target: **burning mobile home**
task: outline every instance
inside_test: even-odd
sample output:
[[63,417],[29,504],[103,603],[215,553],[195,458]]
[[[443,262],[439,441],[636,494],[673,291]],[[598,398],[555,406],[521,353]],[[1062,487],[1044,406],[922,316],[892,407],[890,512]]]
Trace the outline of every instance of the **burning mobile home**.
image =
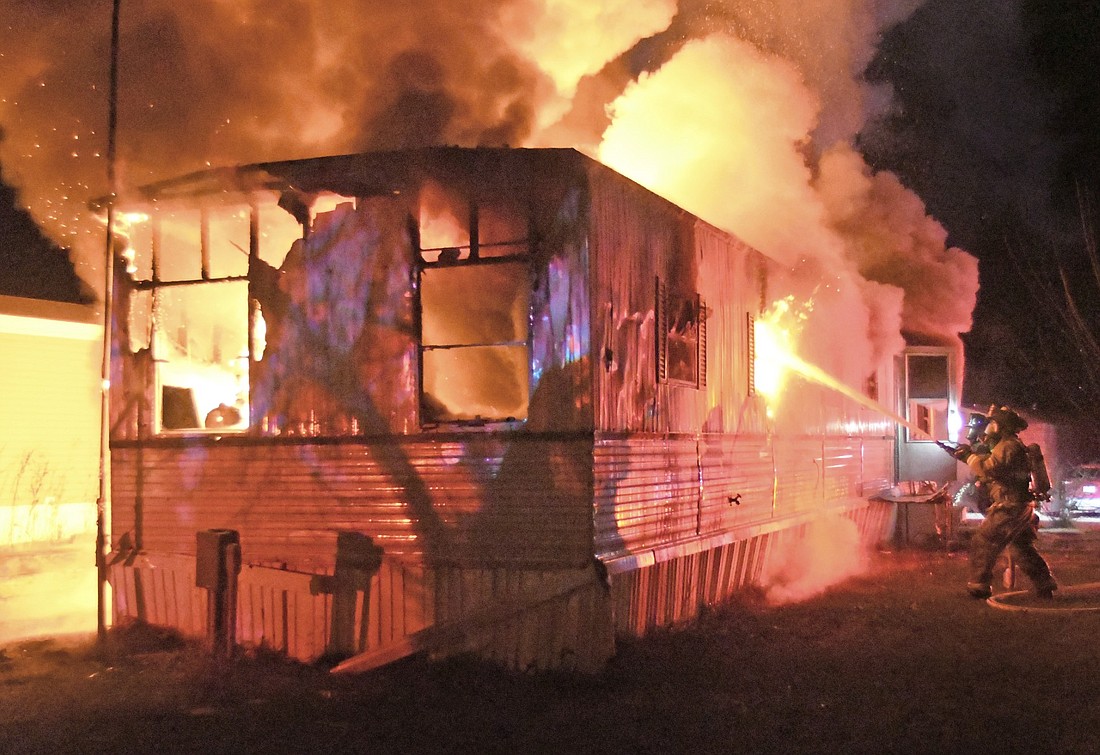
[[[209,598],[230,573],[229,628],[240,642],[261,644],[305,660],[336,653],[360,669],[421,647],[440,653],[473,650],[516,667],[599,667],[614,651],[614,637],[685,619],[759,579],[781,550],[828,521],[843,521],[857,535],[839,551],[884,536],[889,509],[871,498],[895,482],[899,435],[874,401],[895,404],[896,365],[888,358],[870,372],[843,352],[821,365],[836,381],[790,380],[779,399],[764,384],[775,363],[764,326],[784,294],[785,268],[737,240],[576,151],[433,148],[262,164],[200,173],[145,188],[116,207],[129,223],[127,253],[117,266],[111,394],[111,567],[115,614],[202,634],[219,610]],[[955,396],[957,357],[953,349],[924,350],[950,368],[920,415],[932,430]]]

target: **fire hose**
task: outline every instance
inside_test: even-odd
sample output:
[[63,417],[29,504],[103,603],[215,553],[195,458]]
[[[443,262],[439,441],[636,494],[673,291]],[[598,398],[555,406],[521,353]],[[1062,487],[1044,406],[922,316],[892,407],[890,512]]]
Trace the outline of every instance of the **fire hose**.
[[1097,602],[1094,604],[1062,606],[1051,605],[1047,602],[1041,605],[1013,603],[1012,600],[1030,595],[1030,591],[1017,591],[1002,593],[991,597],[986,600],[987,604],[1002,610],[1022,612],[1051,613],[1073,613],[1100,612],[1100,581],[1079,585],[1060,587],[1058,591],[1060,595],[1069,598],[1081,593],[1097,592]]

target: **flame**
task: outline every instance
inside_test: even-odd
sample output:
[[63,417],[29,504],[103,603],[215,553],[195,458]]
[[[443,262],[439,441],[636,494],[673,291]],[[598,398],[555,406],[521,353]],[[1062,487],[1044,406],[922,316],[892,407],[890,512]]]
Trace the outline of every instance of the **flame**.
[[777,401],[783,390],[789,370],[797,366],[799,360],[794,356],[795,340],[803,322],[812,308],[812,300],[800,306],[794,305],[794,296],[788,296],[773,303],[763,315],[754,321],[755,356],[754,361],[754,387],[756,392],[764,396],[770,404]]
[[536,63],[550,76],[559,92],[567,95],[572,94],[581,77],[598,72],[612,57],[638,40],[666,28],[676,12],[675,0],[602,0],[599,4],[584,0],[544,0],[539,6],[505,4],[502,10],[502,25],[513,33],[517,48]]
[[257,362],[262,361],[267,345],[266,334],[267,336],[267,324],[263,314],[261,305],[259,301],[253,300],[252,305],[252,315],[253,319],[252,334],[252,358]]
[[840,240],[823,225],[823,209],[810,185],[811,175],[803,150],[815,126],[819,105],[793,65],[764,54],[750,44],[721,34],[690,43],[661,69],[631,84],[610,108],[614,118],[599,149],[600,160],[693,213],[737,235],[752,246],[786,263],[811,250],[816,254],[839,254]]
[[[366,15],[347,9],[290,2],[296,24],[251,24],[267,12],[258,0],[173,4],[159,1],[124,12],[121,44],[122,76],[119,179],[126,188],[207,166],[433,144],[578,147],[785,264],[816,257],[825,268],[904,290],[904,328],[952,337],[968,328],[977,290],[977,261],[961,250],[945,248],[946,232],[927,216],[922,203],[891,174],[872,171],[852,145],[869,117],[889,111],[890,101],[861,77],[884,29],[907,18],[917,3],[824,3],[644,0],[535,0],[529,3],[454,4],[431,0]],[[16,184],[38,221],[74,251],[76,271],[94,287],[101,286],[102,236],[86,216],[87,199],[104,194],[103,80],[88,82],[86,71],[101,71],[109,26],[90,22],[97,12],[72,3],[52,16],[29,9],[2,31],[24,54],[5,57],[13,71],[0,82],[0,118],[5,126],[3,178]],[[870,335],[878,358],[897,352],[901,298],[882,290]],[[166,28],[164,36],[139,33],[152,17]],[[431,247],[453,246],[454,234],[442,231]],[[215,67],[190,64],[199,59],[220,61]],[[165,48],[163,38],[187,41]],[[855,341],[857,327],[841,326]],[[465,224],[460,213],[450,231]]]
[[[797,337],[813,308],[812,299],[797,305],[791,295],[773,303],[765,313],[754,322],[755,355],[754,364],[754,388],[767,399],[769,416],[773,416],[773,405],[778,402],[788,375],[792,373],[837,392],[865,408],[885,416],[925,438],[935,440],[928,432],[865,394],[831,375],[820,367],[801,358],[796,352]],[[950,421],[956,424],[960,422],[956,412],[952,410]]]
[[463,204],[434,181],[428,181],[421,190],[419,217],[420,249],[429,251],[422,256],[429,262],[437,261],[441,249],[469,247],[470,243],[469,223],[459,218],[459,209]]

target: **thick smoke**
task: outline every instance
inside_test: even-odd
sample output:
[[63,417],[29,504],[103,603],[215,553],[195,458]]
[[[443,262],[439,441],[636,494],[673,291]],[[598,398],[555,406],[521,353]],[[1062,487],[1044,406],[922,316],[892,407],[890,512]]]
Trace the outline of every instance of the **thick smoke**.
[[[522,145],[529,138],[544,101],[555,92],[550,76],[510,46],[501,11],[523,16],[527,1],[431,0],[415,3],[333,3],[322,0],[150,0],[140,3],[123,1],[121,7],[117,150],[122,185],[137,185],[212,165],[313,156],[370,149],[445,144],[476,146]],[[8,135],[2,156],[6,177],[16,183],[35,216],[63,243],[85,249],[78,262],[86,278],[95,282],[100,232],[85,218],[88,199],[107,193],[105,168],[111,2],[57,3],[1,0],[0,119]]]
[[761,578],[766,600],[773,606],[801,601],[824,592],[830,587],[849,577],[864,573],[869,569],[870,558],[865,546],[861,543],[857,525],[850,519],[837,515],[819,520],[808,526],[803,538],[777,543],[770,554]]
[[[837,0],[811,4],[776,2],[682,2],[669,28],[682,33],[659,32],[642,41],[579,85],[574,108],[554,126],[556,134],[576,134],[578,144],[590,143],[603,161],[791,266],[795,273],[787,292],[825,300],[832,294],[856,291],[864,304],[853,308],[846,295],[833,297],[847,312],[833,311],[809,342],[831,351],[840,332],[864,375],[903,346],[902,330],[955,344],[969,326],[978,286],[977,261],[962,250],[946,247],[946,231],[925,213],[924,203],[889,173],[874,174],[850,144],[865,122],[889,105],[889,92],[866,84],[860,74],[872,57],[880,31],[911,13],[917,3],[878,4]],[[605,100],[604,116],[584,118],[601,111],[583,96]],[[865,333],[864,344],[850,336]]]
[[[849,145],[864,123],[889,105],[889,91],[869,86],[861,77],[882,31],[914,11],[920,0],[653,0],[588,3],[577,0],[429,0],[413,4],[347,4],[308,0],[152,0],[124,3],[122,9],[117,143],[124,188],[212,165],[434,144],[540,146],[577,146],[791,266],[809,286],[858,291],[863,305],[850,315],[868,342],[861,359],[875,363],[898,350],[901,328],[949,339],[968,329],[977,287],[976,261],[963,251],[946,248],[943,228],[925,214],[923,203],[889,174],[874,174]],[[0,30],[0,121],[8,135],[0,159],[33,213],[60,242],[76,247],[78,271],[95,283],[103,233],[86,218],[87,199],[104,193],[110,20],[110,0],[76,3],[0,0],[6,24]]]

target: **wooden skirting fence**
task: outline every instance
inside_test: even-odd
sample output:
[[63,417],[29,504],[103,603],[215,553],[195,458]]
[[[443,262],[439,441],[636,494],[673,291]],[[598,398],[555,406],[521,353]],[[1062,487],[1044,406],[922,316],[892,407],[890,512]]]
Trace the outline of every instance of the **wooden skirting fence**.
[[[336,668],[342,671],[364,671],[418,651],[441,657],[469,651],[513,669],[599,670],[614,653],[608,586],[597,564],[584,569],[542,571],[445,567],[432,569],[384,558],[380,568],[354,591],[350,627],[335,624],[338,598],[330,590],[333,575],[312,574],[260,566],[243,566],[238,581],[236,636],[238,644],[271,650],[305,662],[351,656]],[[110,565],[116,622],[127,618],[176,629],[190,638],[204,638],[207,626],[207,590],[195,586],[195,558],[187,555],[143,554]],[[334,637],[350,637],[351,648],[333,648]]]
[[[326,657],[339,662],[334,671],[361,672],[419,651],[437,657],[470,652],[513,669],[599,671],[614,653],[614,635],[642,635],[653,628],[692,620],[706,606],[719,604],[737,592],[757,583],[768,558],[778,543],[803,536],[813,517],[804,516],[730,535],[727,541],[708,541],[577,569],[533,570],[507,568],[429,567],[384,556],[373,572],[350,575],[342,598],[336,573],[315,574],[245,563],[239,574],[236,599],[236,643],[268,649],[308,663]],[[175,629],[194,639],[208,632],[208,591],[196,586],[196,557],[179,554],[130,553],[117,555],[109,567],[116,622],[126,618]],[[885,541],[891,513],[889,504],[867,502],[838,513],[855,521],[865,543]]]

